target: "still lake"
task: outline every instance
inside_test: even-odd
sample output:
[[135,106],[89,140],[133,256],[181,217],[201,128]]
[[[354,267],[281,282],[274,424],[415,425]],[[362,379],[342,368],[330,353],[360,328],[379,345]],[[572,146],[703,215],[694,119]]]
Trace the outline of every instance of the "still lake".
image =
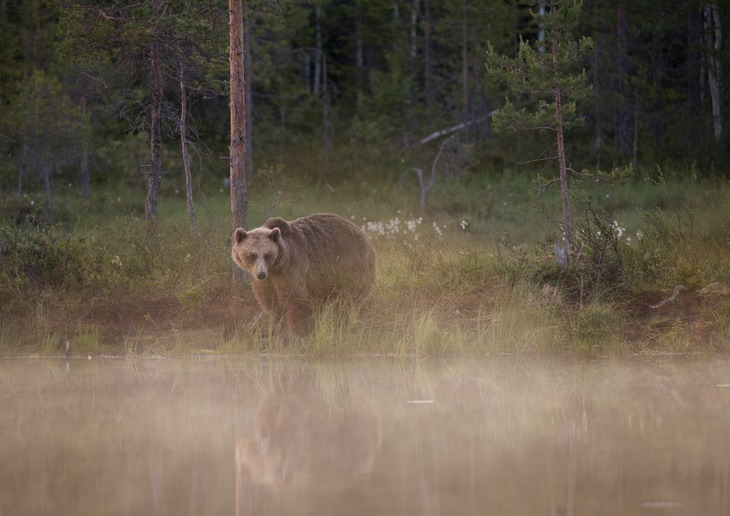
[[373,515],[730,515],[730,357],[628,357],[617,359],[579,359],[524,357],[487,357],[483,359],[416,360],[379,358],[315,359],[258,357],[184,358],[0,359],[0,516],[39,515]]

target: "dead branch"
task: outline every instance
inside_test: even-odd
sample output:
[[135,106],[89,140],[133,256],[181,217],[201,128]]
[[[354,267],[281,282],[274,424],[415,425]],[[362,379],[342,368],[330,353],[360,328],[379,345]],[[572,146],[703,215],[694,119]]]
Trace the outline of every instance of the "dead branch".
[[491,117],[497,112],[497,110],[493,110],[486,115],[476,119],[465,122],[443,129],[436,131],[416,142],[416,145],[422,145],[441,137],[463,129],[471,125],[482,122]]
[[420,202],[421,212],[425,211],[426,199],[427,192],[433,187],[436,182],[437,167],[445,148],[447,148],[453,141],[457,140],[457,135],[453,135],[443,141],[432,163],[431,170],[430,179],[426,181],[423,169],[416,167],[411,167],[404,172],[401,177],[410,172],[415,172],[418,178],[420,194]]

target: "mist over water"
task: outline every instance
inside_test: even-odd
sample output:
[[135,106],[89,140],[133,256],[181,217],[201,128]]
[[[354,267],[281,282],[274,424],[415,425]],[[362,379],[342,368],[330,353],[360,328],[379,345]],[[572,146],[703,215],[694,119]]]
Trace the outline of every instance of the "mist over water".
[[647,514],[730,515],[730,361],[726,358],[633,358],[610,360],[509,357],[449,360],[354,359],[317,360],[250,358],[95,359],[91,360],[0,359],[0,515],[232,514],[245,515],[501,514]]

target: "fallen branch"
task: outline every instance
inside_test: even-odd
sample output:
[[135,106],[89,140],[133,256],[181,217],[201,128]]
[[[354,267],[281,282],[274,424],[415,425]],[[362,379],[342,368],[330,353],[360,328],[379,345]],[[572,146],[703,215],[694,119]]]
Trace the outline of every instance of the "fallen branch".
[[649,305],[653,309],[657,309],[665,304],[670,302],[674,302],[682,290],[688,290],[685,286],[680,284],[680,285],[675,286],[673,293],[670,297],[662,301],[655,305]]
[[458,124],[451,127],[436,131],[416,142],[416,145],[422,145],[441,137],[463,129],[471,125],[482,122],[491,117],[497,112],[497,110],[493,110],[486,115],[476,119]]

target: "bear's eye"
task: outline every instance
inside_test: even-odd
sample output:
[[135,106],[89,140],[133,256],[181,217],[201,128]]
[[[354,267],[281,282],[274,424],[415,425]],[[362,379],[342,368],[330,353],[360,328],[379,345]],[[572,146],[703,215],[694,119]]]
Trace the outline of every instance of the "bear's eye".
[[264,255],[264,259],[266,262],[270,262],[272,257],[272,253],[265,253]]
[[255,253],[251,253],[247,255],[246,258],[249,263],[254,263],[256,260],[257,259],[257,255]]

